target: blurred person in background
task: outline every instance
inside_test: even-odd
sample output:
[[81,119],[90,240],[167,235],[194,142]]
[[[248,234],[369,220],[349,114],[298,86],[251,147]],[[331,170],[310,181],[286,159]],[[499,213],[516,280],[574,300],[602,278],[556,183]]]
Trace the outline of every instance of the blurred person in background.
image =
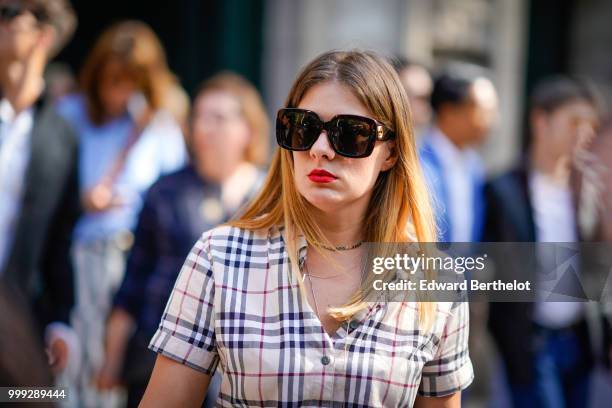
[[[490,181],[486,186],[487,210],[484,241],[529,242],[576,242],[580,240],[576,217],[576,209],[570,186],[570,170],[576,154],[590,144],[598,123],[598,114],[595,94],[587,84],[566,77],[558,76],[545,79],[537,85],[532,94],[529,115],[530,143],[527,155],[515,169]],[[536,301],[532,303],[490,303],[489,326],[503,360],[513,402],[515,407],[587,407],[589,378],[593,363],[593,351],[583,302]],[[536,252],[537,262],[542,267],[547,266],[544,252]]]
[[68,65],[60,62],[54,62],[48,65],[44,75],[47,88],[46,97],[50,103],[56,103],[64,97],[77,91],[77,82],[72,70]]
[[[609,264],[610,254],[610,243],[612,243],[612,116],[608,116],[602,123],[596,135],[591,143],[577,150],[571,177],[571,181],[576,207],[576,219],[581,240],[597,243],[593,246],[588,244],[587,248],[594,248],[593,252],[584,256],[586,267]],[[603,348],[604,356],[604,364],[608,370],[609,374],[612,374],[612,302],[606,301],[601,304],[602,308],[604,336]],[[609,287],[607,291],[601,296],[609,296]]]
[[413,125],[414,126],[415,136],[420,137],[425,129],[429,124],[432,116],[431,112],[430,99],[433,86],[433,81],[431,75],[428,70],[424,65],[410,61],[402,57],[396,57],[391,61],[398,74],[408,96]]
[[81,340],[83,348],[83,363],[80,378],[81,405],[97,406],[115,398],[110,394],[100,395],[93,386],[93,377],[103,364],[103,348],[105,321],[111,309],[112,299],[123,278],[126,254],[133,242],[133,232],[142,203],[143,194],[160,176],[177,170],[185,164],[187,156],[182,133],[176,120],[165,108],[166,96],[179,86],[167,66],[163,49],[154,32],[145,24],[137,21],[128,21],[115,24],[105,31],[96,43],[85,62],[80,77],[81,94],[69,96],[60,101],[58,107],[66,119],[74,125],[80,139],[79,173],[81,197],[85,213],[79,220],[74,233],[73,258],[76,271],[76,305],[72,318],[73,325]]
[[[434,116],[432,125],[423,132],[419,154],[432,199],[438,233],[438,240],[446,242],[477,242],[481,239],[484,213],[484,198],[483,191],[485,176],[480,156],[476,150],[488,136],[497,113],[497,93],[491,81],[485,77],[483,71],[476,66],[460,64],[454,64],[449,66],[436,77],[431,94],[430,101]],[[487,308],[485,302],[472,302],[470,309],[469,347],[474,350],[482,350],[484,337]],[[477,372],[481,371],[481,364],[486,363],[475,355],[473,363]],[[457,250],[468,252],[472,250],[464,246],[458,246]],[[469,392],[463,395],[464,400],[469,398]]]
[[21,302],[22,298],[17,295],[14,290],[0,281],[0,387],[50,387],[54,385],[52,372],[49,368],[42,343],[42,337],[37,335],[35,323],[27,303]]
[[474,67],[461,65],[451,67],[435,79],[431,99],[431,104],[434,114],[433,125],[424,133],[420,153],[421,162],[433,199],[440,242],[479,242],[482,232],[484,209],[484,173],[481,160],[475,148],[482,144],[489,133],[497,113],[497,94],[492,82]]
[[575,155],[574,168],[572,175],[572,183],[576,195],[575,200],[577,207],[577,220],[582,240],[612,242],[612,116],[603,121],[598,133],[590,145],[578,150]]
[[[74,300],[73,287],[73,275],[70,260],[71,233],[79,214],[79,200],[77,180],[77,139],[72,129],[45,100],[45,85],[43,73],[48,60],[58,52],[70,38],[76,24],[76,18],[68,0],[0,0],[0,277],[12,295],[29,305],[36,319],[37,329],[44,330],[53,370],[58,374],[68,368],[73,371],[78,363],[78,341],[67,325]],[[0,314],[10,317],[8,309],[1,307]],[[17,336],[18,332],[9,332],[0,336]],[[2,353],[11,353],[9,348],[1,347]]]
[[[221,73],[204,82],[196,94],[187,141],[192,161],[188,166],[177,172],[163,177],[153,185],[147,194],[136,231],[134,246],[129,257],[125,278],[117,294],[107,326],[105,362],[97,378],[98,386],[103,389],[115,387],[122,382],[128,386],[128,407],[136,407],[142,398],[155,361],[155,354],[146,347],[157,328],[168,298],[185,258],[193,245],[204,231],[228,220],[259,189],[265,175],[258,169],[268,161],[269,125],[265,109],[257,90],[242,77],[231,73]],[[206,406],[213,406],[217,396],[221,376],[217,375],[209,388]]]

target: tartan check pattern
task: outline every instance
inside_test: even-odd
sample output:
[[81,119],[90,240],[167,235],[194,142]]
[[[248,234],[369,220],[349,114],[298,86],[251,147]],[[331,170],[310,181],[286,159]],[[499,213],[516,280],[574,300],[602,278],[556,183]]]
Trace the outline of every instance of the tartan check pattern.
[[[227,226],[221,226],[205,232],[192,249],[181,270],[157,331],[149,344],[152,350],[211,376],[218,367],[223,375],[217,406],[385,407],[412,406],[417,396],[445,396],[466,388],[473,381],[473,370],[468,351],[469,316],[467,302],[438,302],[433,329],[426,333],[419,329],[416,304],[411,302],[370,303],[332,336],[328,335],[300,290],[296,278],[290,271],[283,228],[272,228],[268,231],[254,232]],[[299,237],[300,263],[305,260],[307,244],[304,237]]]

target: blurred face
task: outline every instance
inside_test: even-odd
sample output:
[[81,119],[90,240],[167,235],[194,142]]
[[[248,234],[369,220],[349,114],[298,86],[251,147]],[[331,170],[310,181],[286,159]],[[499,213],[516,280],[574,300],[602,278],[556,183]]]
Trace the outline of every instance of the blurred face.
[[215,180],[221,180],[231,175],[232,171],[244,160],[246,150],[251,139],[251,132],[249,126],[242,113],[241,106],[239,100],[229,92],[213,90],[207,91],[197,97],[193,109],[191,148],[199,167],[203,169],[208,177]]
[[44,35],[48,34],[42,27],[32,12],[25,8],[22,2],[18,1],[0,0],[0,59],[19,60],[23,60],[30,54],[35,46],[40,42]]
[[[353,205],[367,206],[376,180],[380,172],[390,169],[396,160],[392,155],[393,141],[377,142],[371,155],[364,158],[347,158],[336,154],[330,145],[325,131],[322,131],[317,140],[309,151],[293,151],[295,183],[298,192],[313,206],[326,213],[332,213]],[[310,88],[297,107],[313,111],[324,121],[328,121],[337,114],[351,114],[373,118],[373,114],[366,109],[347,87],[335,82],[325,82]]]
[[449,135],[458,146],[468,146],[481,144],[489,133],[491,129],[497,114],[497,95],[493,85],[488,79],[480,78],[475,81],[471,88],[467,99],[464,103],[453,106],[450,105],[445,108],[447,117],[450,121],[448,126],[454,131]]
[[125,67],[118,61],[111,60],[106,63],[102,69],[98,87],[98,92],[104,111],[109,118],[114,118],[124,114],[127,109],[128,102],[137,89],[136,81],[127,71]]
[[598,120],[598,116],[596,111],[592,104],[584,100],[576,100],[565,104],[555,110],[551,113],[539,112],[535,113],[535,123],[536,137],[541,143],[545,143],[549,151],[557,157],[560,156],[572,155],[578,150],[587,148],[595,134]]
[[429,100],[433,85],[431,77],[427,71],[423,67],[417,66],[410,66],[400,72],[400,79],[408,95],[411,109],[414,126],[417,128],[421,128],[428,124],[431,117],[431,110]]

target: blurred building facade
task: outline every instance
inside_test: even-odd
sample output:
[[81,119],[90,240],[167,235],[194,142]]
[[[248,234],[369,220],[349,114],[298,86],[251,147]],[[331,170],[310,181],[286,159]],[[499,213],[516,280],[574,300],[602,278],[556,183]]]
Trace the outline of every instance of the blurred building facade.
[[495,131],[485,149],[487,164],[493,172],[512,162],[519,148],[520,119],[524,92],[524,80],[527,0],[508,1],[504,0],[391,0],[373,3],[366,0],[341,0],[305,2],[277,0],[266,0],[263,82],[269,107],[280,106],[295,74],[300,66],[317,54],[331,48],[360,48],[373,49],[390,56],[401,55],[423,63],[435,69],[447,62],[459,60],[474,63],[487,68],[501,95],[500,116]]
[[523,143],[526,96],[536,80],[553,73],[565,73],[586,76],[595,81],[604,96],[609,98],[612,82],[612,61],[607,44],[612,43],[612,2],[604,0],[388,0],[373,3],[367,0],[330,0],[326,1],[266,0],[264,22],[265,37],[262,60],[262,84],[269,110],[280,106],[297,71],[302,65],[319,53],[332,48],[369,48],[390,55],[402,55],[426,64],[435,70],[448,62],[460,60],[477,64],[488,69],[500,95],[500,113],[495,130],[483,150],[487,170],[494,174],[512,165],[520,153]]
[[188,92],[192,93],[202,79],[221,69],[232,69],[244,75],[261,89],[271,116],[282,103],[299,68],[319,53],[334,48],[367,48],[389,55],[402,55],[436,68],[449,61],[461,60],[481,65],[488,69],[500,95],[500,115],[494,132],[483,150],[487,168],[492,174],[510,166],[520,152],[523,143],[526,96],[534,83],[544,76],[555,73],[584,75],[594,79],[607,98],[612,94],[612,60],[607,46],[612,42],[612,2],[605,0],[383,0],[374,2],[367,0],[206,0],[157,0],[109,1],[102,3],[73,0],[80,22],[75,38],[58,58],[77,70],[97,34],[105,27],[118,19],[137,18],[149,23],[158,34],[166,47],[169,63]]

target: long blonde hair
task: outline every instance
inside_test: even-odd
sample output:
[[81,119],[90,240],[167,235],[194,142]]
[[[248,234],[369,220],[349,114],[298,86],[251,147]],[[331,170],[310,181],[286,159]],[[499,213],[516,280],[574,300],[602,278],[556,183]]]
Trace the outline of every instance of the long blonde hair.
[[[407,97],[400,81],[392,66],[382,57],[372,52],[362,51],[329,51],[317,57],[301,71],[290,90],[285,107],[296,107],[310,88],[323,82],[334,81],[348,87],[376,119],[395,132],[395,150],[398,162],[389,170],[379,174],[366,214],[363,227],[364,241],[384,243],[411,242],[434,242],[436,236],[430,200],[418,159]],[[277,148],[262,190],[248,206],[241,217],[231,222],[230,225],[250,230],[257,230],[283,225],[287,235],[287,248],[293,272],[299,277],[297,239],[300,231],[310,245],[330,245],[319,227],[310,215],[310,205],[297,191],[294,182],[293,156],[290,151]],[[347,304],[329,310],[336,320],[345,320],[366,306],[365,299],[368,294],[361,289],[350,298]],[[436,305],[433,302],[418,302],[420,326],[430,326]],[[374,274],[368,274],[368,279],[373,280]],[[366,282],[366,287],[372,288],[371,282]],[[297,280],[304,291],[301,279]]]

